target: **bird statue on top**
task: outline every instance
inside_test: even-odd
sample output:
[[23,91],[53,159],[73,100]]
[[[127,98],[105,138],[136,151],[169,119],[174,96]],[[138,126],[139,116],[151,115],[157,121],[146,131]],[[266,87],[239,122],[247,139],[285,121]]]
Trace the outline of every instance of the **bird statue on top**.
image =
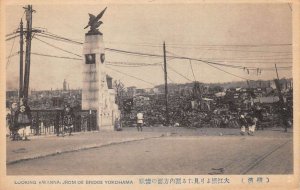
[[90,29],[87,34],[88,35],[100,35],[98,34],[102,35],[102,34],[98,29],[98,27],[102,24],[104,23],[101,21],[100,20],[107,8],[107,6],[103,11],[98,14],[96,18],[93,14],[90,14],[89,12],[89,20],[88,24],[84,29],[88,28],[90,25]]

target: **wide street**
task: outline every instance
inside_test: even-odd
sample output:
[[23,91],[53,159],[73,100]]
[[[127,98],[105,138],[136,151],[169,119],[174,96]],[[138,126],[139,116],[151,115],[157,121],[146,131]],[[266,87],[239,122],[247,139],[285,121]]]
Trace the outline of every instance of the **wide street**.
[[[32,159],[16,161],[7,164],[7,175],[91,175],[96,174],[100,175],[107,174],[119,175],[128,174],[159,174],[163,175],[168,174],[189,174],[202,175],[213,174],[217,175],[228,174],[289,174],[293,173],[293,151],[292,132],[285,133],[280,129],[269,129],[262,131],[257,131],[256,136],[239,136],[239,129],[217,129],[213,128],[195,129],[171,128],[160,127],[156,128],[145,128],[144,132],[140,133],[136,132],[134,128],[126,129],[121,132],[111,132],[115,139],[122,138],[122,136],[131,136],[131,140],[112,143],[104,146],[94,146],[72,151],[68,151]],[[13,149],[22,146],[15,143],[27,143],[28,147],[38,141],[41,142],[33,146],[38,147],[42,142],[48,143],[56,142],[55,146],[59,146],[61,141],[61,146],[67,146],[66,142],[77,143],[79,138],[84,145],[84,139],[88,137],[93,145],[98,140],[91,140],[95,136],[103,140],[100,132],[89,137],[88,134],[80,134],[69,137],[58,138],[60,141],[54,140],[58,137],[52,137],[37,139],[33,139],[28,142],[13,142],[7,146]],[[11,157],[18,155],[13,153],[9,154],[10,150],[6,150]],[[22,144],[24,150],[27,144]],[[141,137],[146,135],[146,139]]]

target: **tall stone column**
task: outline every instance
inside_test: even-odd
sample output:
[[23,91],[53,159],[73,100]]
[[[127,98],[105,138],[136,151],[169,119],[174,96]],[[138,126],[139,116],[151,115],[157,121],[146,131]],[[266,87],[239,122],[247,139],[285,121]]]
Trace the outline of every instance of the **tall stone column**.
[[101,120],[100,116],[102,111],[101,93],[103,89],[103,80],[106,76],[104,69],[104,51],[103,34],[95,34],[91,35],[86,33],[85,37],[85,41],[83,47],[83,53],[84,57],[83,62],[83,68],[82,101],[82,110],[97,110],[97,128],[100,129]]
[[83,48],[84,61],[83,62],[83,75],[82,98],[82,110],[97,110],[97,128],[103,130],[114,130],[114,124],[116,120],[120,117],[120,112],[118,108],[117,104],[115,104],[115,93],[112,87],[108,85],[107,81],[107,77],[105,69],[105,59],[103,37],[102,33],[97,28],[103,23],[100,20],[104,13],[106,8],[96,16],[89,14],[89,22],[85,28],[90,27],[90,30],[86,33]]

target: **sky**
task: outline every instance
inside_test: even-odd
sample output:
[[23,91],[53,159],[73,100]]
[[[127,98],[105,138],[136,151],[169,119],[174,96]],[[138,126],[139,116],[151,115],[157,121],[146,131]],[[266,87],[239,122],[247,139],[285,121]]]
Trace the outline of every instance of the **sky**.
[[[268,80],[276,77],[275,70],[271,70],[276,62],[278,67],[292,66],[292,13],[288,3],[266,4],[203,4],[101,4],[93,5],[75,4],[61,5],[33,4],[33,9],[37,11],[33,15],[33,28],[39,27],[48,32],[71,39],[82,42],[88,29],[84,29],[89,19],[88,13],[97,14],[107,6],[107,10],[101,20],[105,23],[100,26],[106,48],[112,48],[129,51],[163,55],[163,42],[165,42],[167,54],[171,56],[175,55],[246,67],[270,68],[263,71],[259,76],[255,70],[248,74],[247,70],[217,66],[213,67],[202,62],[177,59],[168,59],[168,83],[184,83],[194,81],[208,83],[238,81],[245,80],[238,77],[254,80]],[[65,78],[72,89],[82,88],[82,61],[32,55],[31,62],[30,88],[38,90],[61,89]],[[139,88],[148,88],[164,83],[163,66],[129,67],[112,65],[107,67],[107,73],[116,80],[120,80],[127,86],[135,86]],[[141,63],[151,64],[164,62],[162,57],[145,57],[128,55],[106,51],[105,59],[110,62]],[[9,5],[6,9],[6,33],[9,34],[17,29],[21,18],[25,21],[23,6]],[[18,89],[19,55],[7,59],[6,69],[7,90]],[[33,38],[32,43],[32,52],[51,55],[78,58],[78,56],[61,51]],[[61,42],[38,36],[34,37],[78,55],[82,55],[82,45]],[[19,39],[6,41],[6,57],[19,51]],[[283,70],[279,69],[279,77],[292,77],[291,69]]]

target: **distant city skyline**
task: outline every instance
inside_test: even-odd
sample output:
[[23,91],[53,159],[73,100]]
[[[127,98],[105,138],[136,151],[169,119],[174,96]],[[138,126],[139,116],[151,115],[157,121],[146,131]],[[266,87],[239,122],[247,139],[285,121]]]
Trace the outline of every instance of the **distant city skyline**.
[[[58,5],[33,4],[33,9],[37,10],[33,15],[33,27],[40,27],[44,30],[76,41],[83,42],[86,31],[82,28],[88,23],[88,13],[97,14],[104,8],[108,7],[103,19],[104,24],[99,28],[103,34],[105,47],[135,52],[162,55],[162,44],[165,40],[167,48],[169,83],[187,83],[195,80],[205,83],[240,81],[240,77],[255,80],[268,80],[276,77],[274,66],[275,62],[279,68],[292,66],[292,13],[287,3],[267,4],[187,4],[183,5],[169,4],[153,4],[118,4],[80,5],[76,4]],[[32,41],[32,54],[30,89],[44,90],[62,88],[62,82],[65,78],[69,83],[70,87],[74,89],[80,89],[82,85],[81,66],[83,61],[48,57],[43,57],[35,54],[45,54],[63,57],[80,58],[46,45],[37,38],[78,55],[82,55],[82,45],[61,42],[40,36],[36,36]],[[162,66],[141,66],[140,64],[163,63],[162,57],[144,57],[106,51],[106,62],[112,66],[107,66],[106,72],[116,80],[120,80],[127,86],[135,86],[139,88],[148,88],[164,83]],[[6,33],[8,34],[17,29],[21,18],[26,22],[23,13],[23,5],[17,6],[6,6]],[[13,56],[7,65],[6,74],[7,90],[18,89],[19,56]],[[190,62],[185,59],[172,59],[171,56],[196,58],[229,65],[237,65],[247,67],[268,68],[260,74],[257,70],[238,69],[214,65],[216,68],[199,61]],[[11,54],[19,51],[18,37],[14,40],[7,41],[6,46],[7,58]],[[279,69],[279,76],[288,78],[292,76],[292,69]]]

